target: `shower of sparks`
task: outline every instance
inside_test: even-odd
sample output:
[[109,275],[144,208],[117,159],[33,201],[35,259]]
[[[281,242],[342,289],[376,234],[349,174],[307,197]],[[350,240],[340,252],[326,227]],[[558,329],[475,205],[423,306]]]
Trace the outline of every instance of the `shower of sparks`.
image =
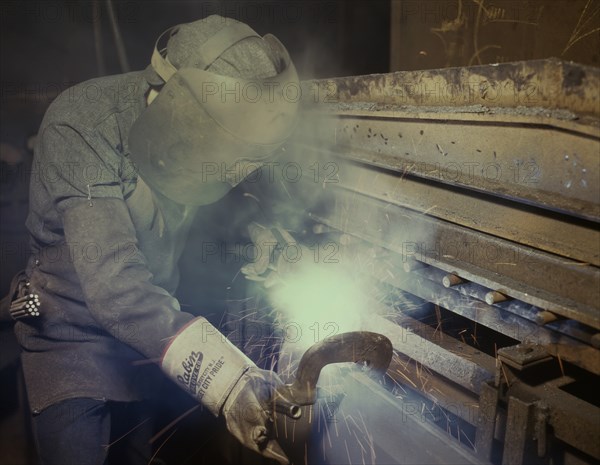
[[[372,312],[393,321],[403,314],[420,320],[431,326],[436,337],[443,338],[444,328],[452,326],[451,319],[436,305],[433,312],[422,313],[423,304],[408,295],[396,285],[404,279],[404,273],[384,249],[341,244],[341,253],[352,253],[351,258],[343,254],[344,263],[325,263],[322,256],[317,260],[312,256],[295,264],[282,276],[278,285],[268,289],[268,306],[263,302],[236,314],[239,325],[233,324],[230,337],[242,339],[240,346],[260,367],[275,370],[284,382],[289,382],[296,371],[300,357],[313,344],[335,334],[368,328],[377,331],[370,326]],[[342,369],[330,366],[322,372],[319,382],[319,401],[312,407],[305,410],[305,417],[316,435],[305,438],[294,421],[288,419],[275,424],[275,435],[296,446],[298,456],[295,463],[310,463],[319,454],[325,460],[339,460],[350,463],[374,463],[376,450],[373,436],[364,421],[360,404],[351,396],[352,386],[341,381],[347,378]],[[431,402],[422,406],[421,416],[437,423],[460,441],[471,444],[471,440],[462,428],[457,426],[455,417],[444,410],[446,396],[436,385],[435,377],[428,367],[413,359],[395,354],[386,383],[392,394],[401,401],[411,401],[415,391],[420,391]],[[460,330],[460,337],[466,344],[466,337],[477,345],[477,327]],[[271,327],[256,334],[249,334],[243,327],[248,324],[253,328]],[[464,356],[457,348],[456,354]]]

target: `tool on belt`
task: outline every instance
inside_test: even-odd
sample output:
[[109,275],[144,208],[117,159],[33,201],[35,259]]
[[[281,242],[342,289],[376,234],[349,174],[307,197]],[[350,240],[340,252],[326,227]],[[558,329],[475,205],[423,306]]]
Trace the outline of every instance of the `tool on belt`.
[[34,318],[40,316],[40,300],[37,294],[30,292],[30,284],[24,272],[19,272],[13,279],[11,283],[9,293],[2,300],[0,307],[0,321],[16,321],[24,319]]

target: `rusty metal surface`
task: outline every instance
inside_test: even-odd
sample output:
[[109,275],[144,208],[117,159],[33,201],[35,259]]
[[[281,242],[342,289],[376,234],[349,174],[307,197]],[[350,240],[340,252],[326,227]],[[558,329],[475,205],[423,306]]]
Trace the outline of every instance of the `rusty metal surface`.
[[[393,250],[414,246],[413,255],[450,273],[460,271],[461,277],[560,316],[600,329],[600,188],[600,141],[599,70],[552,60],[469,68],[353,77],[304,83],[330,93],[326,98],[304,99],[309,112],[305,128],[314,137],[298,141],[291,151],[336,165],[335,179],[326,179],[320,203],[326,210],[314,209],[315,215],[331,226]],[[514,103],[514,93],[490,99],[488,94],[469,91],[470,100],[437,101],[428,85],[451,85],[472,80],[496,84],[499,89],[520,89],[535,85],[540,99]],[[415,85],[413,96],[401,94],[411,82]],[[560,91],[549,92],[551,86],[559,86]]]
[[[484,353],[438,331],[406,315],[399,314],[391,321],[381,316],[373,315],[363,323],[365,329],[376,330],[390,339],[394,348],[406,356],[425,366],[471,392],[478,393],[483,383],[493,377],[495,362],[493,358]],[[381,314],[395,313],[383,306],[378,306],[377,312]],[[373,309],[377,310],[374,304]]]
[[400,173],[509,199],[514,199],[552,211],[563,212],[596,221],[600,219],[600,194],[595,187],[599,185],[600,173],[597,157],[600,150],[600,131],[575,122],[562,128],[559,120],[535,115],[519,118],[509,115],[500,116],[486,112],[446,113],[441,108],[436,112],[410,112],[400,109],[381,111],[350,106],[342,108],[318,108],[312,118],[320,119],[321,131],[321,146],[345,159],[354,160]]
[[516,315],[474,299],[467,299],[459,293],[432,282],[419,277],[412,276],[399,270],[395,270],[393,279],[389,274],[378,277],[384,281],[421,298],[439,305],[451,311],[519,341],[530,341],[540,344],[552,355],[560,357],[595,374],[600,375],[600,351],[591,346],[564,335],[555,332]]
[[387,374],[397,385],[401,385],[405,389],[411,389],[418,392],[441,408],[445,409],[468,423],[476,425],[479,411],[478,396],[466,388],[459,386],[418,362],[399,354],[393,357]]
[[[600,429],[597,422],[600,417],[600,408],[563,390],[575,380],[567,376],[552,376],[552,371],[557,372],[555,362],[550,359],[540,362],[544,355],[543,347],[532,344],[519,345],[502,349],[504,355],[497,369],[495,385],[499,392],[501,401],[508,404],[508,416],[510,417],[511,404],[518,409],[528,404],[528,419],[529,437],[514,438],[514,433],[507,429],[504,454],[508,452],[511,463],[524,463],[518,459],[526,451],[512,449],[508,442],[527,440],[537,441],[537,452],[530,447],[529,456],[543,456],[549,453],[548,444],[548,433],[588,455],[595,461],[600,460]],[[513,412],[513,419],[515,414],[524,420],[525,412]],[[526,362],[531,353],[535,353],[530,363]],[[512,363],[505,363],[509,358]],[[507,424],[511,424],[507,417]]]
[[304,82],[304,93],[309,101],[313,100],[321,103],[350,102],[363,102],[402,105],[429,106],[455,106],[476,105],[505,108],[528,107],[541,107],[551,109],[566,109],[578,114],[590,114],[598,116],[600,112],[599,103],[600,69],[550,58],[549,59],[491,65],[390,73]]
[[[553,433],[556,437],[596,458],[600,452],[600,432],[597,427],[597,417],[600,413],[598,408],[562,390],[561,387],[574,382],[571,378],[563,376],[531,387],[512,379],[508,380],[509,384],[505,394],[505,398],[513,397],[519,399],[524,398],[543,401],[544,408],[548,409],[548,423],[553,429]],[[508,434],[511,444],[517,440],[522,441],[525,437],[519,437],[513,441],[510,434],[518,434],[513,431],[516,425],[506,418],[506,411],[499,408],[497,391],[484,382],[477,390],[480,396],[480,408],[456,410],[456,405],[472,405],[472,398],[461,392],[451,391],[446,394],[453,399],[456,413],[467,421],[478,425],[478,435],[476,441],[478,451],[484,460],[490,459],[492,439],[505,439],[503,434]],[[407,355],[438,373],[444,374],[449,379],[453,378],[447,374],[454,370],[453,356],[458,352],[449,346],[432,349],[426,345],[422,345],[418,339],[413,339],[411,344],[393,344],[401,352],[407,350]],[[516,360],[519,372],[528,366],[535,366],[541,360],[557,365],[555,361],[550,361],[546,353],[540,351],[543,345],[529,352],[523,352],[523,357]],[[433,350],[441,354],[445,349],[448,363],[445,369],[430,363],[420,352],[422,350]],[[512,353],[519,355],[521,345],[503,349],[499,351],[504,357],[504,361]],[[514,444],[508,448],[507,454],[511,457],[512,463],[519,463],[515,457],[524,452],[518,448],[514,449]],[[426,394],[426,390],[409,379],[404,383]],[[390,326],[388,334],[395,341],[393,333],[400,334],[402,330]],[[441,380],[433,378],[432,385],[446,387]],[[497,427],[505,421],[512,427],[506,429]],[[452,402],[442,394],[441,405]],[[435,338],[438,343],[443,340],[451,339],[446,335]],[[467,359],[471,359],[471,353],[467,350],[461,355]],[[411,350],[410,345],[421,345],[421,349]],[[491,372],[488,367],[480,366],[489,376]],[[500,379],[504,379],[505,372],[501,371]],[[402,381],[397,375],[394,379]],[[420,379],[428,376],[421,374]]]
[[[434,337],[417,322],[411,321],[410,317],[403,316],[399,318],[409,325],[417,325],[417,333],[422,333],[426,341],[421,341],[417,338],[395,337],[402,334],[402,327],[394,328],[392,324],[384,331],[393,342],[396,349],[427,367],[451,380],[459,379],[458,384],[477,392],[480,396],[480,409],[470,409],[456,412],[465,420],[478,425],[478,439],[480,455],[486,460],[490,458],[492,439],[501,437],[506,442],[505,433],[511,442],[506,453],[512,463],[520,463],[516,457],[523,453],[523,449],[515,448],[516,441],[524,440],[524,437],[513,438],[515,424],[506,418],[506,412],[493,402],[498,400],[497,393],[482,380],[489,377],[495,366],[499,366],[491,357],[489,362],[486,356],[471,348],[463,351],[454,345],[459,342],[445,335]],[[600,410],[596,407],[560,389],[573,382],[572,378],[561,376],[557,378],[531,386],[518,382],[518,378],[509,378],[505,398],[541,400],[544,408],[548,409],[548,423],[553,429],[554,436],[598,459],[600,452],[600,431],[597,427],[597,420]],[[537,346],[530,343],[501,349],[498,356],[504,364],[510,357],[511,365],[519,372],[543,363],[550,363],[556,371],[557,361],[549,359],[546,344]],[[465,384],[464,379],[454,360],[457,354],[476,364],[487,375],[480,378],[483,384],[475,390],[472,385]],[[472,404],[472,399],[464,393],[451,391],[447,394],[454,399],[454,405]],[[445,367],[431,362],[431,357],[424,356],[429,351],[435,352],[447,360]],[[419,386],[409,379],[406,385],[424,392],[423,385]],[[499,379],[504,380],[507,373],[501,369]],[[433,348],[428,344],[434,341],[441,346]],[[501,426],[505,420],[511,426],[505,429]],[[598,355],[588,354],[589,359],[598,359]],[[440,380],[432,379],[432,386],[439,384]],[[450,401],[442,396],[442,404]],[[382,326],[380,322],[374,322],[375,325]],[[397,375],[394,379],[401,381]],[[420,378],[428,378],[422,374]],[[541,368],[547,372],[547,368]]]

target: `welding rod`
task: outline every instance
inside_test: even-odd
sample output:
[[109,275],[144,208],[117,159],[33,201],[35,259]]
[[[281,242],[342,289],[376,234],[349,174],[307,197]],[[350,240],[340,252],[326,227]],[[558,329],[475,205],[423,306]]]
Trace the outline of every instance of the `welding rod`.
[[32,315],[30,316],[35,316],[39,315],[39,312],[35,311],[22,311],[18,312],[11,312],[11,316],[14,318],[26,316]]
[[36,317],[40,315],[39,309],[40,305],[39,296],[36,294],[28,294],[18,298],[11,302],[9,309],[9,313],[11,317],[15,320],[32,317]]
[[35,306],[35,305],[39,306],[40,303],[39,300],[26,300],[28,301],[20,302],[15,302],[11,303],[11,308],[13,308],[19,306],[26,305]]
[[15,318],[27,316],[35,316],[39,315],[39,312],[35,311],[20,311],[18,312],[11,312],[11,317]]
[[10,308],[11,310],[15,310],[19,308],[35,308],[40,306],[40,305],[39,301],[29,301],[27,302],[15,305],[11,304]]
[[14,320],[18,320],[26,318],[35,317],[39,316],[39,312],[38,314],[34,314],[18,315],[11,315],[13,319]]
[[37,294],[29,294],[22,297],[16,299],[10,304],[16,304],[20,303],[25,302],[31,299],[37,300],[39,298]]

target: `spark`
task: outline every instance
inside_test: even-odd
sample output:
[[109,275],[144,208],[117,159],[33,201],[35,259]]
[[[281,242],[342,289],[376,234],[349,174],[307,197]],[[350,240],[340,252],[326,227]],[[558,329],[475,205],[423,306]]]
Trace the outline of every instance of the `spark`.
[[350,457],[348,445],[346,440],[344,440],[345,445],[347,453],[348,459],[348,464],[350,465],[351,463],[351,459]]
[[[358,444],[362,451],[362,452],[366,452],[366,450],[357,434],[357,432],[356,430],[352,432],[352,433],[356,439],[356,443]],[[364,459],[363,457],[363,461],[364,463]]]
[[177,431],[177,429],[175,429],[161,444],[157,449],[150,459],[148,463],[148,465],[150,465],[154,460],[159,452],[162,448],[167,442]]
[[361,412],[359,412],[360,417],[363,425],[365,434],[367,437],[371,451],[371,460],[374,464],[376,456],[374,445],[373,437],[369,432]]
[[245,192],[243,195],[244,197],[248,197],[254,199],[256,202],[260,204],[260,199],[258,198],[254,195],[250,193]]
[[405,379],[416,389],[417,387],[417,385],[407,376],[403,373],[399,371],[396,372]]
[[431,393],[433,393],[433,391],[437,391],[440,395],[441,396],[445,395],[444,394],[441,390],[435,387],[434,386],[430,392]]
[[132,428],[120,437],[118,438],[114,441],[103,447],[109,448],[124,438],[138,428],[144,424],[149,420],[150,420],[150,417],[148,417]]
[[149,441],[150,444],[154,443],[158,438],[180,421],[199,408],[200,408],[201,404],[197,404],[197,405],[189,409],[175,419],[153,436]]
[[509,385],[510,387],[510,383],[503,364],[501,363],[500,367],[504,377],[505,381],[508,387]]
[[295,427],[297,423],[297,422],[293,421],[295,422],[292,422],[292,443],[295,443]]
[[294,200],[293,199],[287,188],[282,180],[280,180],[280,184],[281,184],[284,190],[288,196],[290,200]]
[[475,323],[473,332],[471,335],[474,344],[479,347],[479,343],[477,337],[477,323]]
[[304,447],[305,452],[304,459],[305,465],[308,465],[308,457],[307,446],[307,442],[305,442]]
[[327,423],[328,422],[324,422],[325,430],[329,444],[330,448],[332,448],[333,447],[329,430]]
[[475,449],[475,447],[473,443],[470,439],[468,435],[463,431],[460,431],[467,440],[472,449]]
[[426,215],[433,210],[439,206],[435,205],[431,207],[424,211],[423,214]]
[[564,377],[565,375],[564,369],[561,357],[560,358],[560,354],[557,354],[557,357],[559,364],[562,376]]
[[439,329],[440,339],[444,338],[443,337],[443,331],[442,322],[441,311],[439,305],[435,305],[435,311],[437,323],[438,323],[435,329],[434,334],[438,334],[437,333]]

